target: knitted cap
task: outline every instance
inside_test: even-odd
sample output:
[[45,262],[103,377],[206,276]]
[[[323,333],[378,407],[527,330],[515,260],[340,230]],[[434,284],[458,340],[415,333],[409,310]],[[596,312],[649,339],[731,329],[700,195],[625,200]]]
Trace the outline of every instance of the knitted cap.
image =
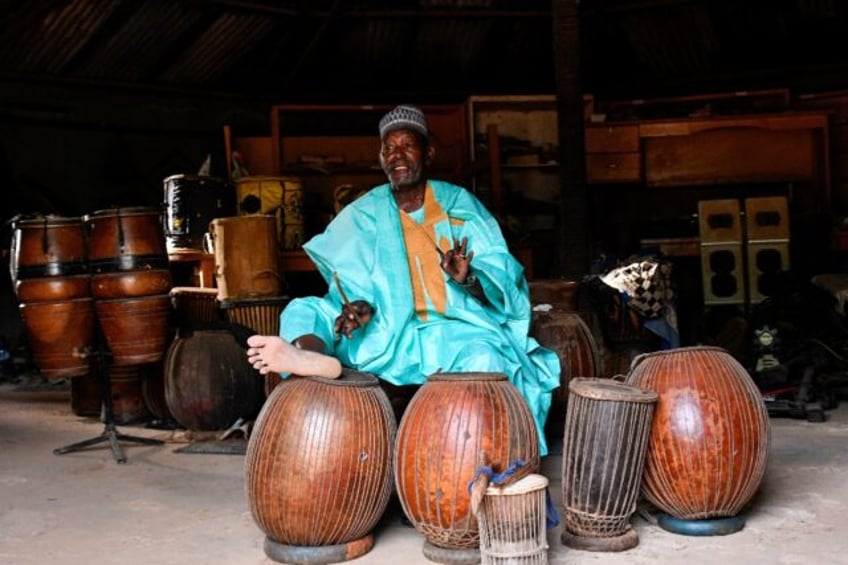
[[390,111],[382,117],[379,123],[379,131],[381,139],[389,132],[398,129],[410,129],[418,132],[426,138],[428,138],[428,128],[424,114],[421,109],[415,106],[407,105],[399,105]]

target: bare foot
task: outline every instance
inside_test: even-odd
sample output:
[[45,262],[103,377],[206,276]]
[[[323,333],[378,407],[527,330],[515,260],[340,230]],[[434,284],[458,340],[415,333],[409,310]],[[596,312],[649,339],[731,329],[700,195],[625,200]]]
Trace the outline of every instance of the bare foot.
[[247,355],[250,364],[263,375],[273,372],[280,373],[288,373],[304,376],[320,376],[330,378],[338,378],[342,372],[341,363],[334,357],[317,352],[300,349],[279,337],[273,336],[253,335],[248,338],[247,342],[248,346]]

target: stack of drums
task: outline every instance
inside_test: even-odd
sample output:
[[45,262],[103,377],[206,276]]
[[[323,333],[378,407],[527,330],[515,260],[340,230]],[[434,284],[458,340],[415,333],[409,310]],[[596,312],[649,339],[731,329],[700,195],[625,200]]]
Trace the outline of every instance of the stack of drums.
[[35,362],[44,378],[61,378],[82,376],[90,373],[95,342],[95,316],[90,284],[85,227],[82,218],[49,216],[38,219],[25,219],[14,222],[11,249],[12,259],[10,265],[12,279],[27,337]]
[[601,363],[599,349],[590,329],[578,312],[577,297],[579,282],[571,280],[548,279],[529,282],[529,291],[533,309],[531,321],[531,334],[543,346],[554,351],[558,355],[561,367],[560,386],[553,392],[550,412],[546,424],[546,432],[550,437],[562,439],[569,389],[569,382],[575,377],[594,378],[599,376]]
[[[209,235],[215,258],[215,275],[217,283],[217,297],[225,318],[230,322],[239,324],[263,335],[279,335],[279,315],[289,299],[282,292],[282,280],[280,272],[276,220],[272,215],[251,215],[216,219],[211,222]],[[268,394],[280,381],[279,375],[274,374],[265,377],[265,389]]]
[[480,560],[478,522],[472,511],[468,484],[475,477],[481,459],[488,461],[494,472],[500,473],[519,460],[524,462],[527,472],[538,472],[540,463],[539,440],[532,415],[519,391],[501,373],[439,373],[431,376],[418,390],[409,403],[399,426],[394,468],[397,491],[405,514],[413,525],[426,539],[423,550],[426,558],[441,563],[476,563]]
[[397,427],[387,396],[373,375],[346,370],[341,378],[303,377],[291,379],[276,388],[263,407],[249,440],[245,461],[246,490],[253,519],[266,535],[265,553],[278,562],[300,564],[336,563],[356,558],[368,552],[374,544],[373,530],[386,510],[392,491],[392,454]]
[[121,366],[156,362],[163,359],[167,346],[171,309],[171,275],[159,211],[150,208],[132,207],[98,211],[84,217],[89,231],[89,259],[92,273],[91,292],[95,301],[95,309],[111,358],[112,365]]

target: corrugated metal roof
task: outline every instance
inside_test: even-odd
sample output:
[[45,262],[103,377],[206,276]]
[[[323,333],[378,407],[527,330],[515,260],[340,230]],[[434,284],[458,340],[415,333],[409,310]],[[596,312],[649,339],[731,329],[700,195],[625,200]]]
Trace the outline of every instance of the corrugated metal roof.
[[[0,18],[0,78],[18,80],[32,78],[107,84],[277,95],[284,93],[349,96],[354,92],[394,91],[488,93],[511,92],[549,92],[554,90],[551,1],[535,0],[181,0],[5,0]],[[826,63],[831,78],[848,63],[841,47],[848,24],[848,5],[834,0],[788,0],[780,2],[739,2],[731,0],[585,0],[581,3],[582,73],[586,91],[628,94],[684,85],[702,90],[717,80],[760,81],[743,87],[787,86],[794,74],[809,73]]]

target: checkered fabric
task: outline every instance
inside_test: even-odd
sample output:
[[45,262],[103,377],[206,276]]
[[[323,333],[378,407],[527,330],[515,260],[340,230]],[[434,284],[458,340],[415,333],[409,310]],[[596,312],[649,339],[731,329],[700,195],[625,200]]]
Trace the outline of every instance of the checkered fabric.
[[418,132],[426,138],[428,137],[428,129],[425,117],[423,112],[420,108],[409,105],[399,105],[383,116],[379,123],[379,131],[381,139],[390,131],[398,129],[411,129]]
[[640,261],[618,268],[614,269],[602,277],[604,283],[628,295],[630,307],[646,318],[658,318],[664,314],[666,304],[670,304],[674,299],[674,293],[671,282],[671,264],[652,261]]

